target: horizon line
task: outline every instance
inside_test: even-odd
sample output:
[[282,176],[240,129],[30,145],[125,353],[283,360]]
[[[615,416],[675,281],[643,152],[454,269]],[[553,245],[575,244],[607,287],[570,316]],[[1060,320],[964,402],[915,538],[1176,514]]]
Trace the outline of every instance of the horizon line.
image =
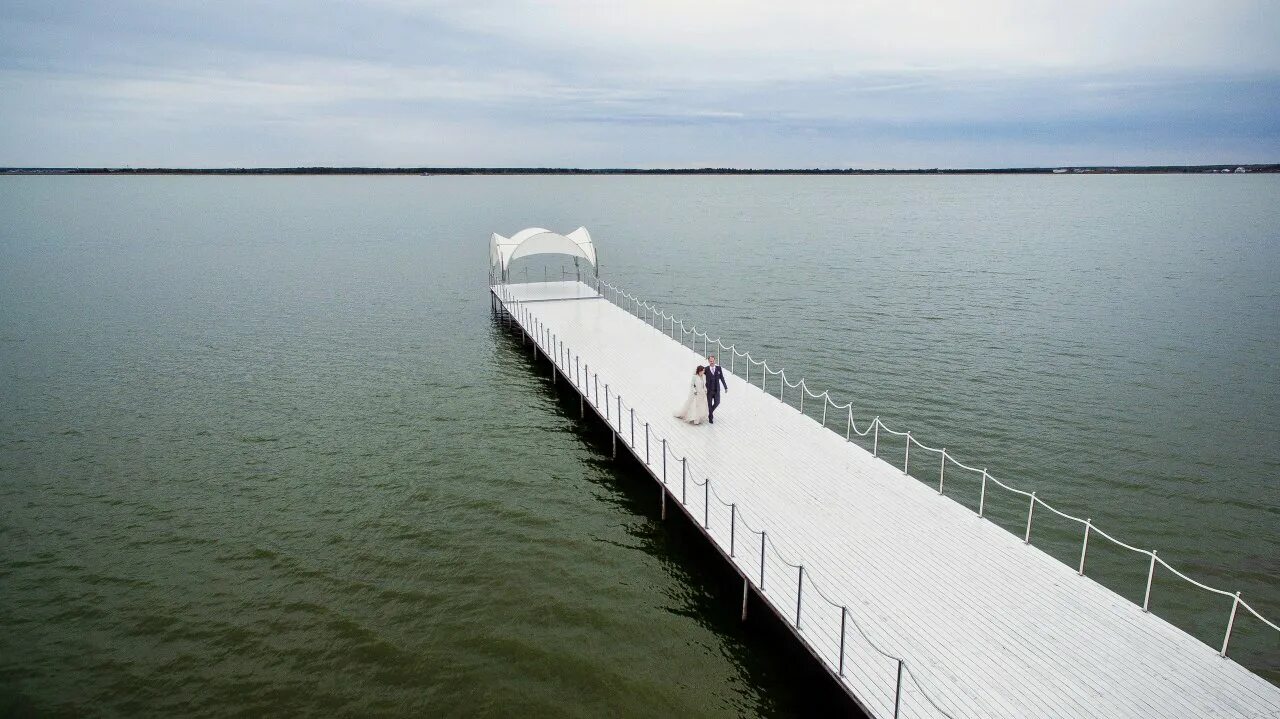
[[609,174],[662,175],[730,174],[741,175],[764,174],[847,175],[868,174],[1085,174],[1236,173],[1280,173],[1280,163],[1215,163],[1188,165],[1069,165],[971,168],[771,168],[700,167],[666,168],[515,166],[269,166],[245,167],[96,167],[88,166],[64,167],[0,166],[0,174],[338,174],[421,174],[425,175],[506,174]]

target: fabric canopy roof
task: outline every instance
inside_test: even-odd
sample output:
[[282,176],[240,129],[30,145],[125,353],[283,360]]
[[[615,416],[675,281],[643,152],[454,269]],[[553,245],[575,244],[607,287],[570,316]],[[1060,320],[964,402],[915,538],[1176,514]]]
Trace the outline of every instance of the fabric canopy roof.
[[596,252],[588,231],[582,226],[567,235],[558,234],[542,228],[535,228],[524,229],[509,238],[494,233],[491,238],[491,266],[498,265],[504,277],[513,260],[536,254],[564,254],[583,258],[589,261],[593,267],[597,266]]

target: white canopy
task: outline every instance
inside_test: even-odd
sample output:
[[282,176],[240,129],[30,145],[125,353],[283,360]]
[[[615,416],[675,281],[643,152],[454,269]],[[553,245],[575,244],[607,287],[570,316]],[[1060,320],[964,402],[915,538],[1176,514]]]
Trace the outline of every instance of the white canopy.
[[498,265],[504,278],[512,261],[527,256],[537,254],[564,254],[583,258],[589,261],[593,267],[597,267],[596,252],[588,231],[582,226],[565,236],[542,228],[535,228],[524,229],[509,238],[494,233],[491,238],[491,267]]

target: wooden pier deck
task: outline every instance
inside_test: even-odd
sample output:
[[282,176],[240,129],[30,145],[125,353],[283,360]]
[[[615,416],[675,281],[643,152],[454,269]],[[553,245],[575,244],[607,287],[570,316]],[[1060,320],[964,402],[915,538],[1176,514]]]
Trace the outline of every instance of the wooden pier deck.
[[704,357],[580,282],[495,285],[494,299],[558,369],[556,382],[572,384],[588,406],[613,426],[620,451],[631,451],[666,491],[665,501],[679,504],[752,588],[870,715],[914,717],[1280,717],[1280,690],[1203,643],[930,488],[771,395],[725,370],[729,386],[713,425],[689,426],[672,416],[684,397],[687,378]]

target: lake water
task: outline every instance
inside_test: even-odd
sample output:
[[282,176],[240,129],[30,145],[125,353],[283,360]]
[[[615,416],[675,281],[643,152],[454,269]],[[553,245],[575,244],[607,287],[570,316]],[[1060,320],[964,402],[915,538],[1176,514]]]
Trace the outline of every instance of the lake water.
[[[599,246],[604,276],[852,403],[860,423],[874,416],[979,467],[1164,558],[1193,577],[1242,596],[1275,622],[1280,611],[1280,176],[919,177],[0,177],[0,713],[249,715],[329,711],[363,715],[792,715],[812,709],[809,681],[775,636],[738,622],[736,601],[691,533],[658,519],[655,495],[636,473],[610,462],[599,431],[583,424],[490,318],[486,292],[488,237],[536,224],[564,232],[585,224]],[[1231,602],[1157,573],[1152,610],[1217,646]],[[1141,602],[1148,560],[1091,540],[1089,575]],[[1232,640],[1232,656],[1275,681],[1280,677],[1280,639],[1242,613]],[[1037,511],[1034,543],[1075,565],[1081,540],[1076,527]],[[993,492],[986,501],[992,519],[1021,534],[1026,502]],[[948,471],[948,494],[976,507],[977,481]],[[931,482],[938,466],[912,454],[912,472]]]

